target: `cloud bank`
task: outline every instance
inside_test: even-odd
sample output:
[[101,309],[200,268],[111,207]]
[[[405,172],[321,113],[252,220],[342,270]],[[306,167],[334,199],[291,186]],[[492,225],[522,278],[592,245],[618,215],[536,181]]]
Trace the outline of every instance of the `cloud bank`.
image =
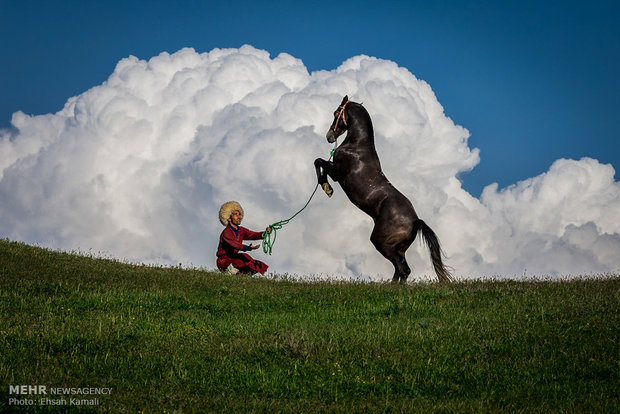
[[[163,53],[147,61],[131,57],[121,60],[107,81],[69,100],[58,113],[31,117],[19,111],[12,116],[12,129],[0,131],[0,236],[61,249],[91,251],[144,263],[192,265],[215,269],[215,252],[222,227],[217,218],[219,207],[224,201],[237,200],[245,207],[244,225],[257,231],[276,221],[288,218],[305,204],[316,183],[312,160],[318,157],[328,158],[331,147],[324,138],[334,110],[345,93],[368,109],[374,123],[377,149],[387,177],[412,201],[418,213],[437,233],[457,277],[571,275],[616,271],[620,266],[620,184],[614,180],[615,169],[592,159],[557,160],[547,172],[504,189],[490,184],[479,199],[463,190],[457,176],[474,168],[479,161],[478,149],[468,148],[469,132],[447,117],[429,85],[393,62],[365,56],[351,57],[335,70],[309,73],[302,61],[284,53],[272,59],[267,52],[246,45],[238,49],[216,49],[204,54],[186,48],[173,54]],[[391,278],[394,269],[369,243],[372,220],[354,207],[337,185],[331,200],[319,191],[307,209],[279,232],[272,257],[257,251],[252,255],[269,263],[273,272],[382,280]],[[414,279],[434,278],[426,248],[416,242],[407,253]]]

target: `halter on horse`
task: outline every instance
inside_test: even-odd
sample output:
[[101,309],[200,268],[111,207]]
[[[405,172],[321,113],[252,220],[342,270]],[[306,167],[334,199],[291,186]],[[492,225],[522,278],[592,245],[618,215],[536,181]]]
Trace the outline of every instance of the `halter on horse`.
[[369,115],[363,105],[350,101],[346,95],[334,113],[334,120],[326,135],[327,141],[332,143],[347,130],[345,141],[334,151],[333,161],[326,161],[319,158],[314,161],[318,182],[330,198],[334,191],[328,181],[328,175],[333,181],[338,182],[352,203],[373,218],[375,225],[370,238],[376,249],[394,265],[395,271],[393,281],[405,282],[411,271],[405,257],[405,253],[420,231],[429,249],[434,268],[440,282],[447,282],[452,279],[442,261],[442,254],[438,238],[432,230],[423,220],[419,219],[410,201],[391,184],[383,173],[375,147],[373,126]]

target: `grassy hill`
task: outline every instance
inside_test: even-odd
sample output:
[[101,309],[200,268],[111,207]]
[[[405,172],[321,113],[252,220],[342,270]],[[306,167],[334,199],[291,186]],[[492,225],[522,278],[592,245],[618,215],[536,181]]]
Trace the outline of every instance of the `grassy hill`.
[[[264,280],[191,269],[140,266],[52,251],[2,239],[0,249],[0,411],[19,409],[10,398],[33,399],[32,411],[49,412],[56,408],[39,405],[42,396],[11,394],[9,385],[42,385],[51,387],[112,388],[109,395],[77,395],[81,399],[98,398],[98,405],[89,409],[102,412],[226,412],[249,411],[302,412],[330,411],[349,412],[618,412],[620,408],[620,355],[618,346],[620,321],[620,279],[617,275],[601,279],[564,282],[477,281],[442,285],[437,284],[309,283]],[[67,394],[62,412],[75,407]],[[43,395],[58,401],[61,395]]]

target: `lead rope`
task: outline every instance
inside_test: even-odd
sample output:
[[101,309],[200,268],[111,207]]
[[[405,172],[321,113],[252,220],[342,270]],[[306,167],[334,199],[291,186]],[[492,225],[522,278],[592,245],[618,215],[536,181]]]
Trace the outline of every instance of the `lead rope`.
[[[304,206],[292,216],[288,219],[279,221],[274,223],[269,226],[272,230],[271,233],[264,231],[262,234],[262,238],[263,242],[262,247],[265,254],[272,255],[272,250],[276,240],[276,231],[281,229],[285,225],[287,224],[307,207],[315,194],[319,186],[318,182],[310,197]],[[328,162],[332,159],[335,151],[337,147],[337,140],[335,143],[334,149],[331,150],[330,155]]]

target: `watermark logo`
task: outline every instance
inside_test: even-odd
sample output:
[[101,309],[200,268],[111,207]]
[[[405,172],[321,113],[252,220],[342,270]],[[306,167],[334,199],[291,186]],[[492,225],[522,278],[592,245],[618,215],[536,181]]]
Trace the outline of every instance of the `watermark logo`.
[[100,397],[104,396],[108,396],[112,394],[112,388],[102,387],[53,387],[46,385],[9,385],[8,390],[10,397],[8,401],[8,406],[97,406],[101,405]]
[[9,394],[13,395],[14,394],[30,395],[35,394],[47,394],[47,386],[43,385],[9,385]]

